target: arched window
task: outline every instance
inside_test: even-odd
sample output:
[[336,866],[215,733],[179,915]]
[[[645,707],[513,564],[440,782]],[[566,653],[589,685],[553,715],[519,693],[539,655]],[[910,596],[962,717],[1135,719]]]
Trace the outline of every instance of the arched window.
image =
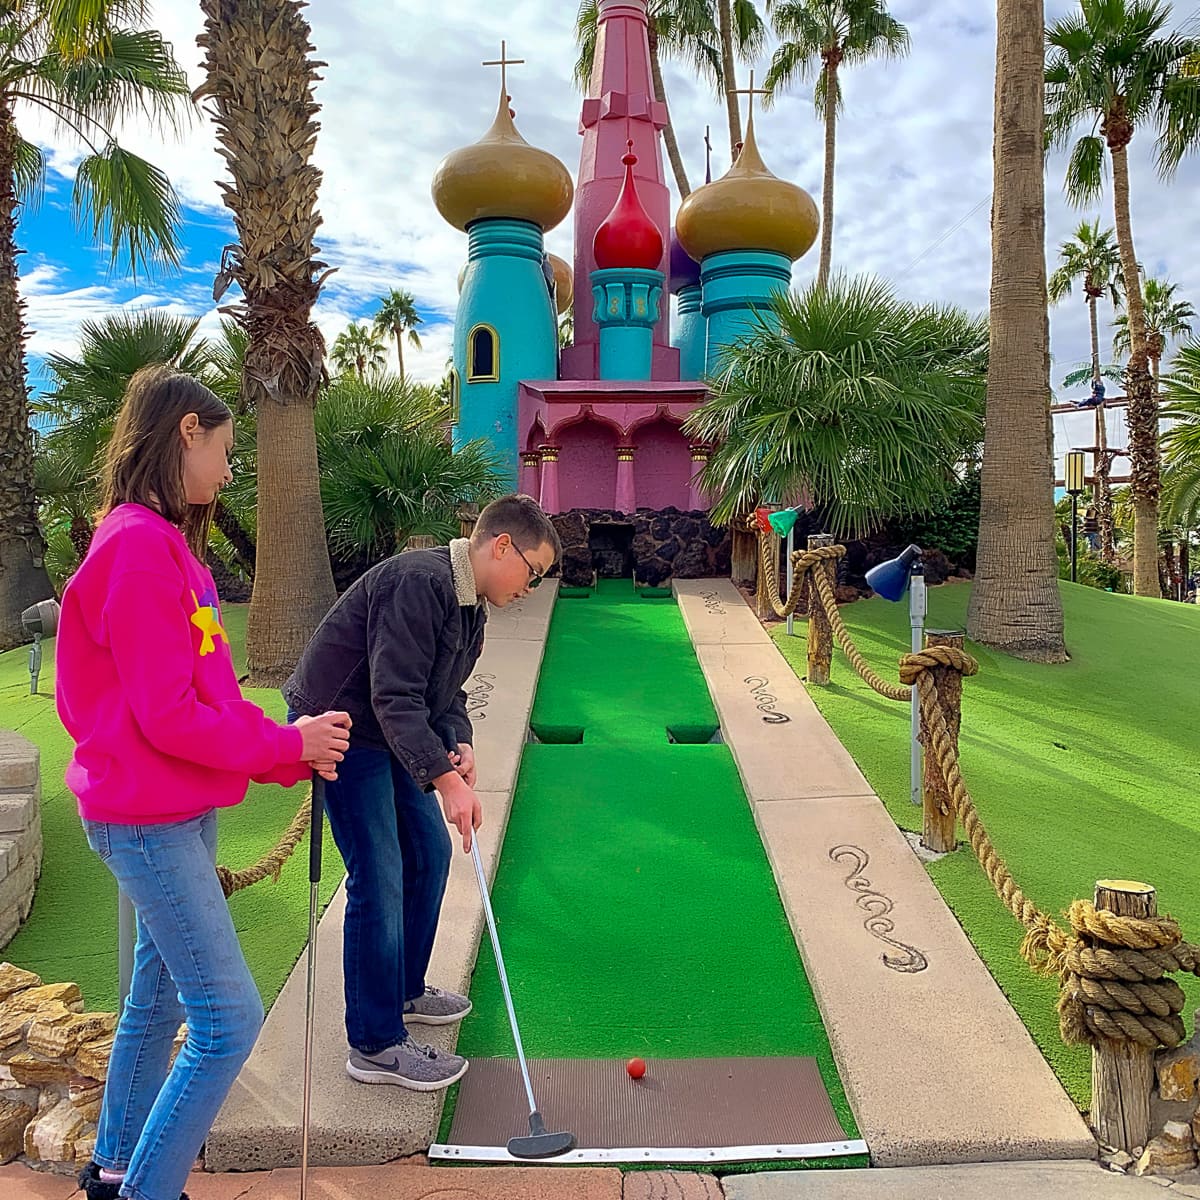
[[451,368],[449,375],[449,390],[450,420],[452,424],[458,424],[461,416],[461,381],[457,369]]
[[499,341],[497,331],[489,325],[481,324],[470,329],[467,342],[468,382],[498,381],[499,377]]

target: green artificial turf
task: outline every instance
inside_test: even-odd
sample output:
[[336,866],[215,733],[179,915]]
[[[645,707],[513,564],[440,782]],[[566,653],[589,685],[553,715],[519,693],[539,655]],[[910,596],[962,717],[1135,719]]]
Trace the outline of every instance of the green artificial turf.
[[[826,1035],[731,755],[726,745],[670,743],[667,728],[710,737],[718,722],[677,605],[636,595],[628,580],[603,580],[595,594],[556,605],[531,722],[534,732],[583,731],[582,742],[564,738],[526,746],[492,898],[526,1052],[533,1057],[625,1057],[666,1058],[814,1055],[847,1136],[857,1136]],[[472,984],[473,1011],[464,1023],[457,1047],[467,1056],[512,1057],[514,1049],[489,943],[485,938]]]
[[[0,950],[0,957],[39,974],[48,982],[78,982],[90,1010],[114,1010],[118,1001],[117,905],[115,881],[85,843],[74,799],[62,781],[72,745],[56,716],[53,701],[53,640],[46,646],[38,696],[29,695],[27,647],[0,654],[0,728],[16,730],[40,746],[44,851],[43,869],[30,918],[7,947]],[[248,963],[268,1007],[276,998],[307,940],[308,918],[307,839],[283,868],[279,882],[264,881],[233,896],[230,905]],[[245,803],[222,811],[219,818],[219,862],[237,868],[250,865],[275,844],[305,796],[305,786],[252,785]],[[239,671],[244,669],[246,606],[225,606],[223,617]],[[326,826],[323,861],[322,901],[327,903],[345,870]],[[283,720],[286,708],[278,691],[250,689],[245,694],[278,719]]]
[[[1024,892],[1045,911],[1060,915],[1074,898],[1091,898],[1097,879],[1134,878],[1157,887],[1159,912],[1180,919],[1187,940],[1200,940],[1200,892],[1195,869],[1200,859],[1200,776],[1195,751],[1195,731],[1200,725],[1200,611],[1195,606],[1126,597],[1066,583],[1061,585],[1070,662],[1059,666],[1028,663],[967,643],[980,665],[979,675],[965,680],[960,748],[964,779],[991,838]],[[1061,1043],[1055,1010],[1056,982],[1035,975],[1017,953],[1023,931],[998,900],[968,846],[930,865],[931,876],[1080,1109],[1090,1106],[1090,1053]],[[878,696],[859,680],[839,650],[834,655],[831,686],[808,691],[902,829],[920,830],[921,811],[909,802],[909,707]],[[842,616],[866,660],[890,680],[909,639],[907,606],[875,598],[843,607]],[[929,589],[928,629],[964,629],[970,586],[950,585]],[[772,635],[800,676],[806,673],[805,623],[797,622],[791,639],[781,624]],[[1186,1021],[1200,1000],[1200,979],[1179,976],[1187,996]]]

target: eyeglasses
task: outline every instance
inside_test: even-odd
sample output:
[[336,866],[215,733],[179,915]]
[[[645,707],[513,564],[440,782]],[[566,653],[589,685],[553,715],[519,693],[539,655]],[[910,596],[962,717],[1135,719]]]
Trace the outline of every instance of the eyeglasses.
[[539,572],[529,561],[521,550],[510,539],[510,543],[516,551],[528,569],[530,575],[530,579],[527,585],[529,589],[536,589],[540,584],[544,577],[543,573]]

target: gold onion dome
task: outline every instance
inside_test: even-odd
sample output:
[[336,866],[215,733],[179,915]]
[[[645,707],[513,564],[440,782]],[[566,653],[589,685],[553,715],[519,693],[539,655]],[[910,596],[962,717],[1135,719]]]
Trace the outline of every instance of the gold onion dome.
[[771,251],[795,261],[811,247],[819,230],[819,214],[814,201],[803,188],[775,176],[765,165],[757,148],[752,115],[748,122],[744,144],[737,159],[724,176],[693,191],[681,205],[676,218],[676,236],[688,255],[699,262],[711,254],[727,251]]
[[489,218],[517,219],[532,222],[546,231],[557,225],[568,213],[573,199],[573,182],[565,166],[554,155],[528,144],[515,127],[507,95],[502,86],[497,114],[488,132],[477,142],[449,153],[439,166],[432,181],[432,196],[440,214],[452,225],[464,231],[472,221]]
[[570,309],[573,299],[573,272],[571,266],[562,258],[553,254],[547,255],[553,270],[556,286],[556,304],[557,310],[560,315],[566,312]]

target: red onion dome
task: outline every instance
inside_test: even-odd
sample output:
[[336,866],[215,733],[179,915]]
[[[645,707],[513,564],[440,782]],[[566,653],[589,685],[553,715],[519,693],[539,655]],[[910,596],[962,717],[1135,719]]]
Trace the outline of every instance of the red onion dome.
[[638,195],[632,169],[638,158],[632,153],[633,141],[628,141],[628,152],[621,158],[625,168],[625,178],[615,205],[596,232],[593,243],[595,261],[600,269],[623,268],[658,269],[662,259],[664,246],[663,235],[644,207]]

